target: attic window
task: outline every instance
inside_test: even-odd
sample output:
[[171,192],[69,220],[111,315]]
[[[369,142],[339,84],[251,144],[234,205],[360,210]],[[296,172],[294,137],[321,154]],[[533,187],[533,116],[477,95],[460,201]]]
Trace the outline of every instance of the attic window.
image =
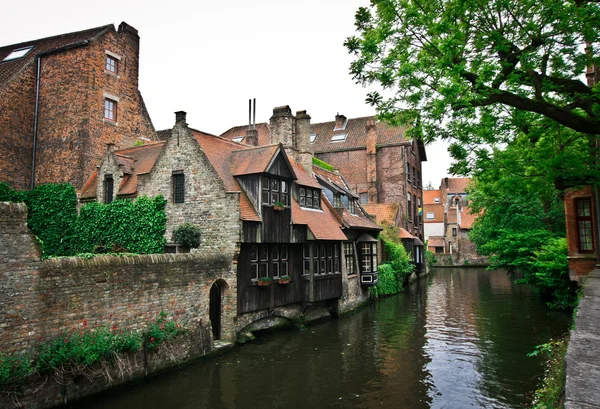
[[301,207],[308,208],[320,209],[320,190],[302,187],[299,187],[299,203]]
[[314,143],[315,140],[317,136],[316,134],[311,134],[310,137],[310,143]]
[[347,136],[347,134],[336,134],[338,135],[333,135],[331,139],[331,142],[341,142],[346,140]]
[[232,141],[239,143],[244,139],[244,136],[240,136],[232,138]]
[[5,57],[2,61],[8,61],[21,58],[27,54],[33,47],[34,46],[27,46],[29,47],[25,47],[13,50],[10,54]]

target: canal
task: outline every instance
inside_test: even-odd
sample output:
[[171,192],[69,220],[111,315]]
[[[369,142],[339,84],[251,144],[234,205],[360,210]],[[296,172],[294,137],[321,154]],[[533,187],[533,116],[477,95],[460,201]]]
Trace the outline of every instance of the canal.
[[439,269],[409,288],[405,293],[373,303],[347,317],[310,326],[305,330],[289,330],[266,334],[223,355],[211,358],[120,392],[105,395],[91,402],[81,403],[80,408],[142,409],[175,408],[181,409],[324,408],[525,408],[543,372],[542,359],[526,357],[536,345],[569,332],[570,318],[568,314],[548,310],[533,288],[512,284],[505,272],[455,268]]

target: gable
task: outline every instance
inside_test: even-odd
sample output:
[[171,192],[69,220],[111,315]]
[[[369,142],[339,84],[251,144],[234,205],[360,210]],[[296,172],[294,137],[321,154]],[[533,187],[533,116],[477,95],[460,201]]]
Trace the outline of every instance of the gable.
[[276,156],[267,170],[266,173],[288,179],[295,179],[295,175],[294,175],[289,163],[283,156],[282,151],[280,151],[277,156]]

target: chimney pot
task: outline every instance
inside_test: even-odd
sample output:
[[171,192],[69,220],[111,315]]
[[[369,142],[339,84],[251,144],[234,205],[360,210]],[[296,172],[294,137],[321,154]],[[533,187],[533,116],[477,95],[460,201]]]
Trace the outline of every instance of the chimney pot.
[[335,118],[335,126],[334,130],[340,130],[345,129],[347,118],[343,115],[341,115],[338,113]]
[[175,111],[176,119],[176,123],[182,122],[186,122],[186,117],[187,113],[184,111],[177,111],[176,113]]

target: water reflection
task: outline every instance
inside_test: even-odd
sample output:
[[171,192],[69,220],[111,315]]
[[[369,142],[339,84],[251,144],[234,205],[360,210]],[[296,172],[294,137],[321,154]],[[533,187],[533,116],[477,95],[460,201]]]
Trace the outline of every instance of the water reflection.
[[472,269],[438,270],[404,294],[377,302],[346,318],[309,327],[306,331],[288,331],[266,335],[225,355],[211,359],[137,386],[125,392],[108,394],[95,401],[77,405],[82,408],[179,408],[183,409],[292,408],[436,408],[516,408],[524,406],[527,392],[534,390],[542,370],[539,361],[525,356],[536,345],[568,330],[569,315],[547,311],[535,292],[525,286],[514,286],[503,272],[488,272]]

